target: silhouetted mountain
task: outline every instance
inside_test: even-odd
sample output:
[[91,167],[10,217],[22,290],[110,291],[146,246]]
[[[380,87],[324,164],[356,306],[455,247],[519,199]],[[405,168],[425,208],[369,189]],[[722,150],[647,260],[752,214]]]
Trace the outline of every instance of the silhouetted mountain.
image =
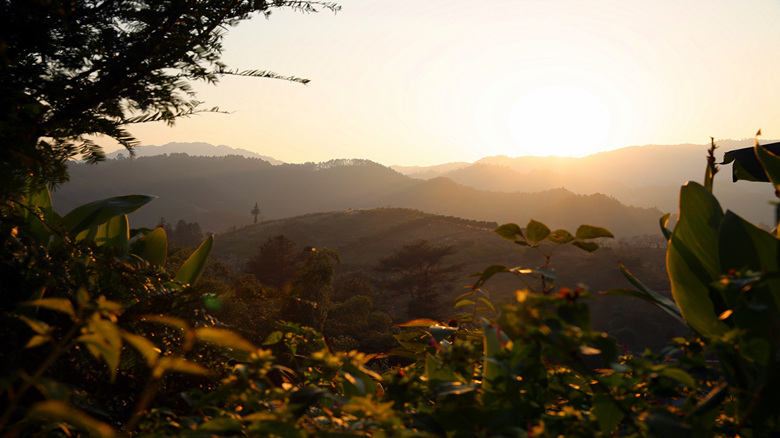
[[[469,166],[462,166],[457,162],[454,170],[440,172],[447,167],[417,168],[411,176],[418,178],[446,177],[456,182],[482,190],[506,192],[524,191],[529,192],[563,188],[578,194],[590,194],[601,193],[618,199],[621,203],[641,207],[655,207],[666,212],[676,212],[680,186],[690,180],[701,182],[704,174],[707,145],[683,144],[636,146],[600,153],[580,158],[566,157],[538,157],[532,156],[513,158],[502,156],[484,158]],[[774,220],[773,210],[766,205],[775,199],[773,190],[768,185],[746,182],[732,183],[728,175],[728,168],[715,181],[715,192],[724,208],[733,210],[749,220],[759,223],[771,224]],[[715,155],[719,160],[726,151],[752,145],[753,139],[721,141]]]
[[[219,156],[238,155],[250,158],[260,158],[274,165],[283,164],[283,162],[268,156],[264,156],[248,150],[239,148],[234,148],[224,145],[219,145],[215,146],[209,143],[197,142],[186,143],[178,142],[172,142],[161,146],[151,145],[147,145],[137,146],[133,148],[135,157],[153,156],[178,153],[185,153],[191,156]],[[131,155],[124,148],[116,151],[106,154],[106,159],[114,159],[122,157],[127,158]]]
[[162,216],[170,223],[180,219],[199,223],[204,231],[221,232],[233,226],[239,227],[252,222],[251,209],[257,202],[263,219],[277,219],[310,213],[382,207],[401,207],[484,221],[525,223],[531,218],[544,221],[554,228],[573,228],[582,223],[604,226],[621,235],[644,234],[657,231],[657,219],[661,214],[660,210],[629,207],[602,195],[578,195],[563,189],[532,193],[505,193],[482,191],[442,178],[426,181],[409,178],[387,167],[365,160],[333,160],[325,163],[285,164],[274,166],[263,160],[236,156],[218,157],[193,157],[186,154],[172,154],[131,160],[110,160],[95,166],[77,163],[71,166],[71,181],[54,194],[56,208],[62,213],[91,200],[131,193],[155,194],[160,198],[132,215],[134,226],[156,226]]

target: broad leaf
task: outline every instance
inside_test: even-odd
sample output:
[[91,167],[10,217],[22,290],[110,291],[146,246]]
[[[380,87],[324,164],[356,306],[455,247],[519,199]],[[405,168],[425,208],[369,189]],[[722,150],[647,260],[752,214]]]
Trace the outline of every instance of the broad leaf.
[[580,225],[576,231],[575,235],[577,239],[590,239],[604,237],[610,238],[614,238],[614,236],[611,232],[604,228],[584,224]]
[[122,254],[126,254],[129,248],[129,225],[127,215],[118,215],[98,227],[97,233],[95,237],[95,241],[98,246],[107,246],[119,250]]
[[705,336],[725,330],[725,326],[717,320],[712,302],[709,296],[708,285],[719,277],[720,267],[718,252],[718,230],[723,219],[723,212],[717,200],[711,193],[698,183],[689,182],[681,188],[679,218],[669,242],[667,253],[667,267],[671,283],[673,297],[686,321],[695,331]]
[[[720,231],[719,247],[720,255],[721,272],[738,271],[748,269],[757,272],[765,271],[774,272],[780,269],[778,262],[780,254],[780,241],[770,233],[746,221],[731,211],[727,211],[724,217]],[[767,279],[776,308],[780,310],[780,279]]]
[[544,224],[540,222],[531,219],[526,228],[526,236],[529,242],[533,245],[535,245],[545,239],[551,234],[551,230]]
[[41,307],[60,312],[65,313],[72,318],[75,318],[75,313],[73,305],[71,301],[65,298],[44,298],[22,303],[19,306],[28,306]]
[[192,285],[197,281],[205,267],[208,257],[213,247],[214,240],[213,236],[209,236],[190,257],[186,260],[177,273],[174,280],[184,284]]
[[88,433],[88,435],[97,437],[106,438],[117,436],[116,432],[108,425],[93,418],[82,411],[71,407],[65,401],[51,400],[46,400],[35,404],[31,409],[30,416],[37,418],[43,418],[69,424]]
[[515,242],[525,242],[526,240],[524,236],[521,228],[517,225],[513,223],[509,223],[500,226],[492,231],[507,240]]
[[229,330],[212,327],[205,327],[197,330],[196,335],[197,339],[203,341],[215,344],[221,347],[229,348],[243,351],[249,353],[256,351],[258,349],[253,344],[246,340],[236,333]]
[[167,255],[167,236],[164,228],[159,227],[139,239],[138,238],[136,254],[150,263],[160,267],[164,267]]
[[617,404],[618,402],[603,394],[595,394],[593,398],[593,413],[597,419],[600,429],[604,435],[611,435],[612,433],[620,422],[625,416],[625,412]]
[[575,241],[571,244],[577,247],[590,253],[596,251],[599,247],[598,243],[594,242],[592,242]]
[[671,215],[671,213],[665,213],[659,220],[659,224],[662,232],[667,241],[671,238],[672,231],[668,228],[667,229],[668,225]]
[[76,235],[88,229],[98,227],[116,216],[129,214],[156,198],[156,196],[144,195],[127,195],[95,201],[85,204],[76,208],[67,214],[63,219],[65,226],[71,234]]
[[563,244],[573,241],[575,238],[569,231],[562,229],[557,229],[548,236],[548,240],[554,243]]
[[426,328],[438,324],[438,321],[430,319],[417,319],[402,323],[394,325],[397,327],[424,327]]
[[159,349],[148,339],[142,336],[123,331],[122,336],[126,342],[133,346],[144,358],[146,361],[148,366],[154,366],[159,355]]
[[759,161],[766,175],[775,187],[776,188],[780,188],[780,156],[763,146],[756,144],[755,149],[755,154]]
[[617,288],[602,292],[603,295],[620,295],[631,296],[643,299],[654,304],[676,319],[682,324],[686,325],[680,310],[673,301],[652,290],[639,281],[636,277],[631,274],[623,264],[620,264],[620,269],[623,275],[635,286],[639,288],[639,291],[623,288]]

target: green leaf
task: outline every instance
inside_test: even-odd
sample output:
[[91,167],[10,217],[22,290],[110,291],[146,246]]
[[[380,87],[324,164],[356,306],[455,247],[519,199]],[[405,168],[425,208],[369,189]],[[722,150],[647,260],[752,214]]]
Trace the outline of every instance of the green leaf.
[[477,299],[479,301],[486,305],[491,311],[495,312],[496,310],[493,304],[488,300],[485,298],[481,297]]
[[590,242],[574,241],[572,244],[577,247],[590,253],[596,251],[599,247],[598,243],[594,242]]
[[718,232],[724,216],[719,203],[711,193],[698,183],[689,182],[681,188],[679,219],[672,234],[667,251],[667,266],[674,299],[688,325],[699,333],[706,336],[724,331],[726,326],[718,320],[709,293],[708,285],[719,278]]
[[470,300],[461,300],[456,303],[454,307],[456,308],[468,305],[474,305],[475,303],[474,301]]
[[30,416],[37,418],[41,418],[69,424],[79,429],[87,432],[91,436],[105,438],[109,438],[117,436],[116,432],[108,425],[93,418],[82,411],[71,407],[66,402],[54,400],[49,400],[37,403],[30,409]]
[[174,280],[184,284],[193,285],[197,280],[205,267],[208,257],[213,247],[214,240],[213,236],[209,236],[190,257],[186,260],[177,273]]
[[780,189],[780,156],[777,155],[771,152],[761,145],[756,144],[754,148],[756,156],[760,162],[766,174],[776,189]]
[[274,331],[264,340],[263,345],[270,345],[275,344],[279,342],[284,338],[284,334],[280,331]]
[[671,213],[665,213],[659,220],[659,224],[662,232],[667,241],[670,239],[672,232],[671,230],[667,228],[671,215]]
[[98,227],[97,233],[95,237],[95,241],[98,246],[106,246],[119,249],[122,254],[126,254],[129,249],[129,225],[127,215],[119,215],[112,218],[102,225]]
[[509,223],[500,226],[492,231],[507,240],[514,242],[525,242],[526,240],[520,227],[513,223]]
[[213,343],[221,347],[239,350],[249,353],[256,351],[257,347],[237,334],[229,330],[212,327],[205,327],[197,330],[196,333],[196,338],[202,341]]
[[605,237],[610,238],[614,238],[614,236],[611,232],[604,228],[588,225],[583,224],[578,227],[575,234],[577,239],[589,239]]
[[473,285],[473,289],[478,289],[490,278],[497,273],[502,272],[511,272],[510,269],[502,265],[491,265],[481,272],[474,274],[474,276],[479,276],[479,278],[475,284]]
[[535,220],[531,219],[528,224],[526,228],[526,235],[529,242],[534,245],[545,239],[551,234],[551,230],[544,224]]
[[608,435],[612,433],[620,422],[625,416],[625,414],[617,404],[618,402],[602,394],[595,394],[593,397],[593,412],[598,422],[600,428],[603,434]]
[[21,303],[20,306],[30,306],[41,307],[60,312],[65,313],[72,318],[75,318],[75,313],[73,305],[69,299],[61,298],[43,298],[41,299]]
[[190,329],[189,323],[183,319],[165,315],[144,315],[141,320],[143,321],[154,322],[162,324],[178,329],[186,331]]
[[149,367],[154,366],[159,355],[160,350],[149,340],[142,336],[122,331],[122,337],[140,353],[145,359]]
[[425,327],[425,328],[439,324],[436,320],[428,319],[416,319],[403,323],[399,324],[395,324],[396,327]]
[[695,379],[689,374],[683,370],[674,366],[666,366],[664,365],[662,369],[658,371],[658,374],[671,379],[677,381],[681,383],[689,388],[694,389],[698,388],[698,385]]
[[100,200],[88,203],[78,207],[67,214],[63,219],[65,226],[72,235],[77,235],[83,231],[100,226],[114,217],[131,213],[156,198],[156,196],[142,195],[128,195]]
[[462,294],[452,301],[457,303],[457,302],[467,297],[470,297],[474,295],[474,294],[473,290]]
[[563,229],[558,229],[554,231],[548,238],[551,242],[559,244],[564,244],[572,241],[576,238],[568,231]]
[[122,344],[120,330],[116,324],[108,320],[102,318],[97,314],[93,314],[86,327],[87,332],[79,337],[77,341],[85,344],[93,355],[104,360],[111,375],[111,383],[115,379],[120,357]]
[[62,218],[52,210],[52,203],[49,188],[42,184],[38,185],[29,180],[26,195],[22,201],[22,207],[18,208],[21,217],[25,218],[29,228],[30,233],[34,236],[38,242],[44,245],[48,244],[50,239],[53,234],[49,226],[56,226]]
[[139,246],[136,254],[145,260],[152,264],[164,268],[168,251],[167,246],[167,235],[163,227],[159,227],[146,235],[138,239]]
[[673,301],[652,290],[639,281],[635,276],[633,276],[623,264],[619,264],[620,269],[625,278],[635,286],[639,288],[639,291],[623,288],[616,288],[600,293],[603,295],[616,295],[633,296],[645,300],[654,304],[679,321],[681,324],[686,325],[679,308]]

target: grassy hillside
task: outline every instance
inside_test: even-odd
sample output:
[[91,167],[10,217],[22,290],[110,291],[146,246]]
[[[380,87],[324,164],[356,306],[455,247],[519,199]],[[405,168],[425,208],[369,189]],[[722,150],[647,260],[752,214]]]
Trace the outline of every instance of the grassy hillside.
[[[464,263],[465,267],[456,283],[457,287],[442,301],[450,307],[452,298],[464,292],[463,287],[473,284],[475,280],[471,275],[494,263],[507,266],[538,267],[544,260],[535,250],[518,246],[502,239],[490,230],[497,225],[432,214],[410,209],[383,208],[377,209],[321,213],[265,222],[218,235],[213,255],[237,270],[241,270],[246,262],[269,238],[283,233],[301,246],[326,247],[339,253],[343,262],[335,268],[338,276],[357,271],[369,276],[375,275],[373,268],[379,260],[404,245],[424,238],[438,245],[453,245],[459,251],[446,259],[446,263]],[[604,247],[592,254],[573,248],[563,247],[553,255],[552,262],[559,275],[556,285],[575,287],[581,282],[589,286],[594,293],[620,286],[629,286],[619,272],[618,263],[622,262],[649,286],[660,291],[669,291],[664,262],[665,248],[616,248]],[[638,343],[649,345],[677,332],[669,332],[668,327],[675,327],[665,314],[652,306],[646,306],[624,297],[600,297],[593,302],[594,317],[598,326],[610,332],[629,326]],[[522,284],[514,277],[498,275],[485,286],[496,302],[507,301]],[[404,308],[406,297],[392,297],[390,306]]]

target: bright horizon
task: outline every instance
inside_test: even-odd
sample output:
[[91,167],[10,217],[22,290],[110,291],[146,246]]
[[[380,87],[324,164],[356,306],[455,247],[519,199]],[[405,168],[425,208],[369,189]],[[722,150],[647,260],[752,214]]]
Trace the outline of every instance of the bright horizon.
[[[216,106],[233,114],[202,114],[178,121],[173,129],[161,124],[132,125],[130,129],[143,145],[160,145],[170,142],[204,142],[246,149],[287,162],[324,161],[335,158],[363,158],[389,165],[431,165],[499,155],[579,156],[636,145],[655,144],[708,143],[710,135],[718,139],[745,139],[761,128],[766,139],[780,136],[780,66],[780,34],[775,24],[780,18],[780,2],[759,0],[748,3],[733,1],[543,0],[466,2],[462,1],[344,0],[337,15],[327,11],[308,15],[275,9],[268,20],[258,17],[228,30],[223,61],[233,69],[259,69],[311,79],[308,85],[268,79],[224,77],[218,85],[195,84],[205,108]],[[118,148],[109,141],[101,141],[109,152]]]

